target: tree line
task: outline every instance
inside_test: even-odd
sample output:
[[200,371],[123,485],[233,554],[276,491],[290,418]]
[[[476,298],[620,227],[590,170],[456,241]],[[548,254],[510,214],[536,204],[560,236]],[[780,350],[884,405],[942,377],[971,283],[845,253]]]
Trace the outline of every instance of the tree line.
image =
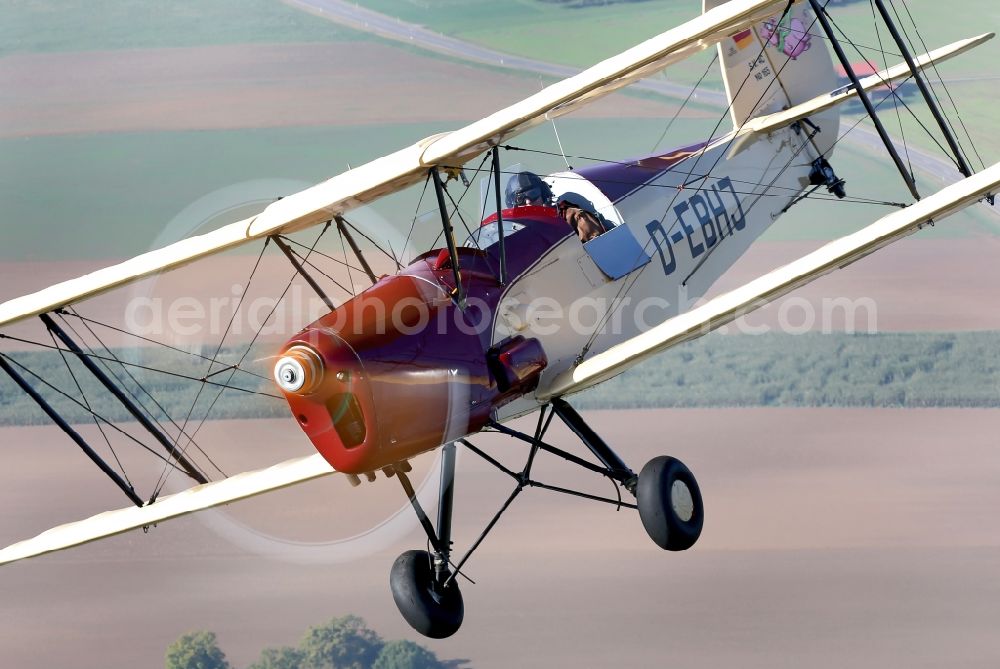
[[[246,669],[461,669],[467,666],[467,660],[442,661],[424,646],[408,640],[385,640],[359,617],[350,615],[330,620],[325,624],[309,628],[297,646],[270,647],[264,649],[257,660]],[[165,657],[165,669],[235,669],[226,656],[213,632],[203,630],[184,634],[168,647]]]
[[[611,380],[573,397],[574,404],[583,409],[702,407],[1000,407],[1000,366],[994,352],[1000,348],[1000,331],[942,333],[820,334],[710,335],[671,349]],[[118,381],[160,420],[166,422],[166,414],[199,420],[211,407],[211,419],[275,418],[289,415],[283,399],[254,393],[278,394],[270,376],[270,350],[253,350],[243,365],[259,376],[236,372],[230,381],[228,372],[210,377],[217,383],[233,383],[249,393],[208,385],[200,394],[197,379],[205,376],[209,363],[170,352],[131,349],[114,351],[114,356],[133,361],[132,366],[106,363]],[[52,350],[9,354],[51,385],[76,398],[75,403],[29,375],[28,380],[72,423],[92,422],[86,404],[111,421],[131,421],[131,416],[73,357]],[[9,378],[0,375],[0,425],[48,424],[48,419]],[[241,358],[242,350],[223,350],[219,370]],[[162,374],[145,368],[169,369],[173,374]]]

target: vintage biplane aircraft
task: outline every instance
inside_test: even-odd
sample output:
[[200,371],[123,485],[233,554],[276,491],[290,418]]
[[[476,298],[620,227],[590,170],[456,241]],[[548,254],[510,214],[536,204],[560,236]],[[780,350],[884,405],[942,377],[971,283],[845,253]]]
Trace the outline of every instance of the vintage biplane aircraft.
[[[0,354],[0,367],[126,491],[135,506],[64,525],[0,551],[0,564],[40,555],[338,472],[357,482],[383,475],[400,481],[427,535],[430,551],[408,551],[391,567],[391,592],[403,616],[418,632],[439,639],[455,633],[465,610],[457,579],[466,561],[521,490],[534,485],[635,509],[655,545],[673,551],[689,549],[699,539],[705,517],[698,483],[681,461],[658,456],[635,473],[570,405],[569,398],[677,344],[699,337],[762,305],[994,194],[1000,185],[1000,163],[973,173],[921,70],[990,40],[990,33],[914,57],[882,0],[875,0],[904,62],[859,80],[821,0],[706,0],[702,15],[459,130],[432,137],[272,203],[255,216],[0,305],[0,327],[37,317],[133,414],[200,485],[147,503],[111,470],[34,387],[12,355]],[[88,298],[237,246],[273,241],[319,294],[324,293],[283,236],[314,226],[335,226],[349,243],[373,284],[341,305],[327,299],[328,313],[291,338],[277,354],[272,373],[294,419],[319,453],[210,483],[186,461],[181,435],[166,436],[52,317]],[[718,51],[733,129],[673,151],[537,177],[521,170],[503,187],[499,148],[520,133],[713,47]],[[840,103],[861,100],[915,201],[856,232],[696,307],[691,307],[776,219],[818,188],[827,199],[844,198],[848,189],[831,164],[840,131]],[[351,231],[350,210],[422,181],[434,186],[444,241],[390,275],[376,276]],[[918,84],[964,178],[923,198],[866,93],[909,78]],[[484,458],[514,479],[516,489],[463,558],[453,563],[451,527],[456,449],[459,445]],[[446,198],[448,185],[473,158],[491,161],[492,213],[463,245],[457,242]],[[533,459],[543,450],[610,479],[634,497],[634,503],[548,486],[532,478]],[[443,448],[437,524],[421,508],[408,475],[412,457]],[[513,472],[471,442],[484,430],[503,433],[527,444],[524,468]],[[556,415],[595,456],[597,464],[550,445],[544,436]],[[564,312],[583,299],[604,308],[597,328],[571,327]],[[583,243],[561,214],[572,208],[589,214],[602,232]],[[537,427],[531,435],[512,428],[511,419],[537,413]],[[838,88],[832,54],[851,77],[851,86]]]

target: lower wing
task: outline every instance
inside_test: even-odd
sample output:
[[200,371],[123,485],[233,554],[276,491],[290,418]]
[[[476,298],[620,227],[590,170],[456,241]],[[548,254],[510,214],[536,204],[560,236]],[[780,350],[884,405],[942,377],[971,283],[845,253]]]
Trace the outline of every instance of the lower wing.
[[102,513],[83,520],[55,527],[35,537],[0,550],[0,565],[73,547],[167,520],[312,480],[336,472],[318,453],[310,456],[289,460],[265,469],[243,473],[218,481],[197,486],[176,494],[164,497],[143,507],[132,507]]

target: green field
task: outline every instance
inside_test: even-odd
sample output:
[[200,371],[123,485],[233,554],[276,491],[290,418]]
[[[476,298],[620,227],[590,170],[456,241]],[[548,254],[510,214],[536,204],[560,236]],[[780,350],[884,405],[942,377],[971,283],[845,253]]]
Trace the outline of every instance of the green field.
[[[624,374],[572,398],[574,405],[588,409],[629,408],[794,406],[815,407],[1000,407],[1000,364],[995,353],[1000,346],[1000,331],[947,333],[823,334],[709,335],[655,357]],[[199,383],[130,367],[128,368],[175,420],[182,419],[194,403]],[[210,414],[214,418],[254,418],[287,416],[285,401],[231,390],[225,392]],[[60,355],[50,350],[10,355],[52,385],[79,399],[80,395]],[[48,420],[6,376],[0,377],[0,425],[45,424]],[[204,375],[208,363],[164,350],[132,349],[115,353],[127,361],[196,377]],[[129,416],[73,359],[70,363],[95,411],[112,420],[125,421]],[[34,385],[74,423],[88,422],[89,414],[81,407],[31,378]],[[118,366],[109,366],[161,421],[165,417]],[[208,386],[199,398],[192,415],[195,422],[205,415],[219,390]],[[274,393],[271,382],[245,376],[236,376],[241,388]],[[221,359],[234,362],[242,351],[227,348]],[[248,368],[264,376],[268,374],[265,363],[250,363]],[[260,346],[247,359],[264,358],[268,352]]]
[[18,53],[180,47],[227,44],[337,41],[366,39],[365,35],[292,8],[276,0],[172,0],[168,2],[153,2],[146,0],[8,0],[0,4],[0,56]]
[[[4,203],[5,242],[0,249],[0,259],[113,258],[146,250],[172,218],[187,205],[218,189],[250,180],[286,178],[310,184],[450,126],[441,123],[387,126],[109,134],[0,140],[0,202]],[[0,9],[0,33],[7,50],[61,50],[238,42],[354,38],[357,34],[273,0],[213,0],[197,3],[190,0],[153,6],[137,0],[92,3],[35,1],[6,3]],[[565,46],[596,48],[586,61],[607,55],[696,13],[698,3],[629,2],[575,9],[556,3],[525,0],[511,4],[484,2],[397,2],[366,0],[367,6],[465,38],[488,42],[487,36],[514,40],[500,47],[550,59]],[[606,121],[565,118],[557,122],[567,153],[611,159],[648,153],[667,120]],[[853,230],[889,211],[887,207],[806,201],[773,226],[766,240],[827,239]],[[908,199],[886,159],[872,160],[848,149],[839,152],[835,163],[852,196],[897,201]],[[951,236],[997,230],[997,223],[983,213],[966,214],[920,234]],[[409,227],[419,194],[408,192],[377,204],[377,211],[403,229]],[[714,121],[678,121],[660,147],[685,144],[708,135]],[[516,140],[517,144],[547,151],[559,151],[551,125],[545,125]],[[509,154],[504,161],[521,162],[540,172],[563,168],[562,159],[531,154]],[[981,118],[969,118],[969,126],[979,130],[996,121],[995,107],[984,104],[974,108]],[[971,72],[986,67],[979,56],[996,47],[993,43],[955,62]],[[670,71],[671,77],[688,71],[695,79],[709,59],[705,53]],[[839,8],[845,22],[866,25],[862,6]],[[942,40],[964,34],[960,27],[949,24]],[[906,137],[921,143],[909,125]],[[563,33],[580,36],[572,41],[558,37]],[[468,219],[476,219],[475,207],[468,207]],[[544,38],[530,38],[532,29],[540,31]],[[380,97],[391,100],[392,91],[381,91]],[[571,159],[575,167],[588,161]],[[566,62],[584,62],[583,55]]]
[[996,355],[1000,332],[937,333],[830,334],[738,336],[710,335],[662,354],[620,376],[578,396],[574,403],[585,408],[772,406],[941,407],[1000,407],[1000,367]]
[[[135,348],[110,350],[95,349],[95,362],[156,419],[168,425],[167,414],[180,424],[190,411],[195,423],[210,411],[213,418],[261,418],[285,415],[289,412],[283,399],[229,389],[220,394],[221,387],[208,385],[199,393],[200,383],[182,377],[203,378],[209,368],[209,361],[162,348]],[[39,349],[35,351],[10,354],[19,373],[72,423],[85,423],[91,420],[86,404],[105,419],[116,422],[133,420],[130,415],[77,360],[68,354],[66,359],[54,350]],[[49,420],[33,402],[5,373],[0,381],[0,425],[48,424]],[[231,380],[228,372],[212,377],[216,383],[277,395],[266,363],[253,361],[268,355],[264,348],[255,348],[241,367],[257,374],[265,379],[239,372]],[[240,347],[222,350],[218,360],[227,365],[238,363],[244,351]],[[213,346],[200,354],[210,357],[216,352]],[[171,374],[157,373],[144,368],[165,370]],[[126,364],[112,362],[115,355]],[[217,364],[212,370],[221,370],[224,364]]]
[[[403,126],[352,128],[293,128],[65,136],[0,140],[0,201],[4,202],[4,241],[0,258],[53,260],[75,258],[115,258],[145,251],[179,212],[191,203],[219,189],[253,180],[296,180],[302,188],[346,170],[348,162],[357,165],[445,128],[438,126]],[[411,214],[414,202],[406,205]],[[274,192],[274,198],[288,193]]]

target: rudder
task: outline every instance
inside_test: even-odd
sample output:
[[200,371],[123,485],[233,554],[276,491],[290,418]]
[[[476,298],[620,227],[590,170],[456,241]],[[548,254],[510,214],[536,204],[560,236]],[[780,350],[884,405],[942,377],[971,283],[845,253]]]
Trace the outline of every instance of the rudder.
[[[807,2],[796,3],[785,15],[782,8],[760,23],[727,36],[717,46],[726,91],[730,104],[730,114],[735,128],[739,128],[750,118],[782,110],[831,91],[838,86],[830,54],[824,40],[815,34],[817,30],[815,14]],[[816,136],[814,143],[819,151],[826,153],[835,141],[839,122],[839,110],[830,109],[810,120],[825,131]],[[724,4],[728,0],[703,0],[703,12]]]

